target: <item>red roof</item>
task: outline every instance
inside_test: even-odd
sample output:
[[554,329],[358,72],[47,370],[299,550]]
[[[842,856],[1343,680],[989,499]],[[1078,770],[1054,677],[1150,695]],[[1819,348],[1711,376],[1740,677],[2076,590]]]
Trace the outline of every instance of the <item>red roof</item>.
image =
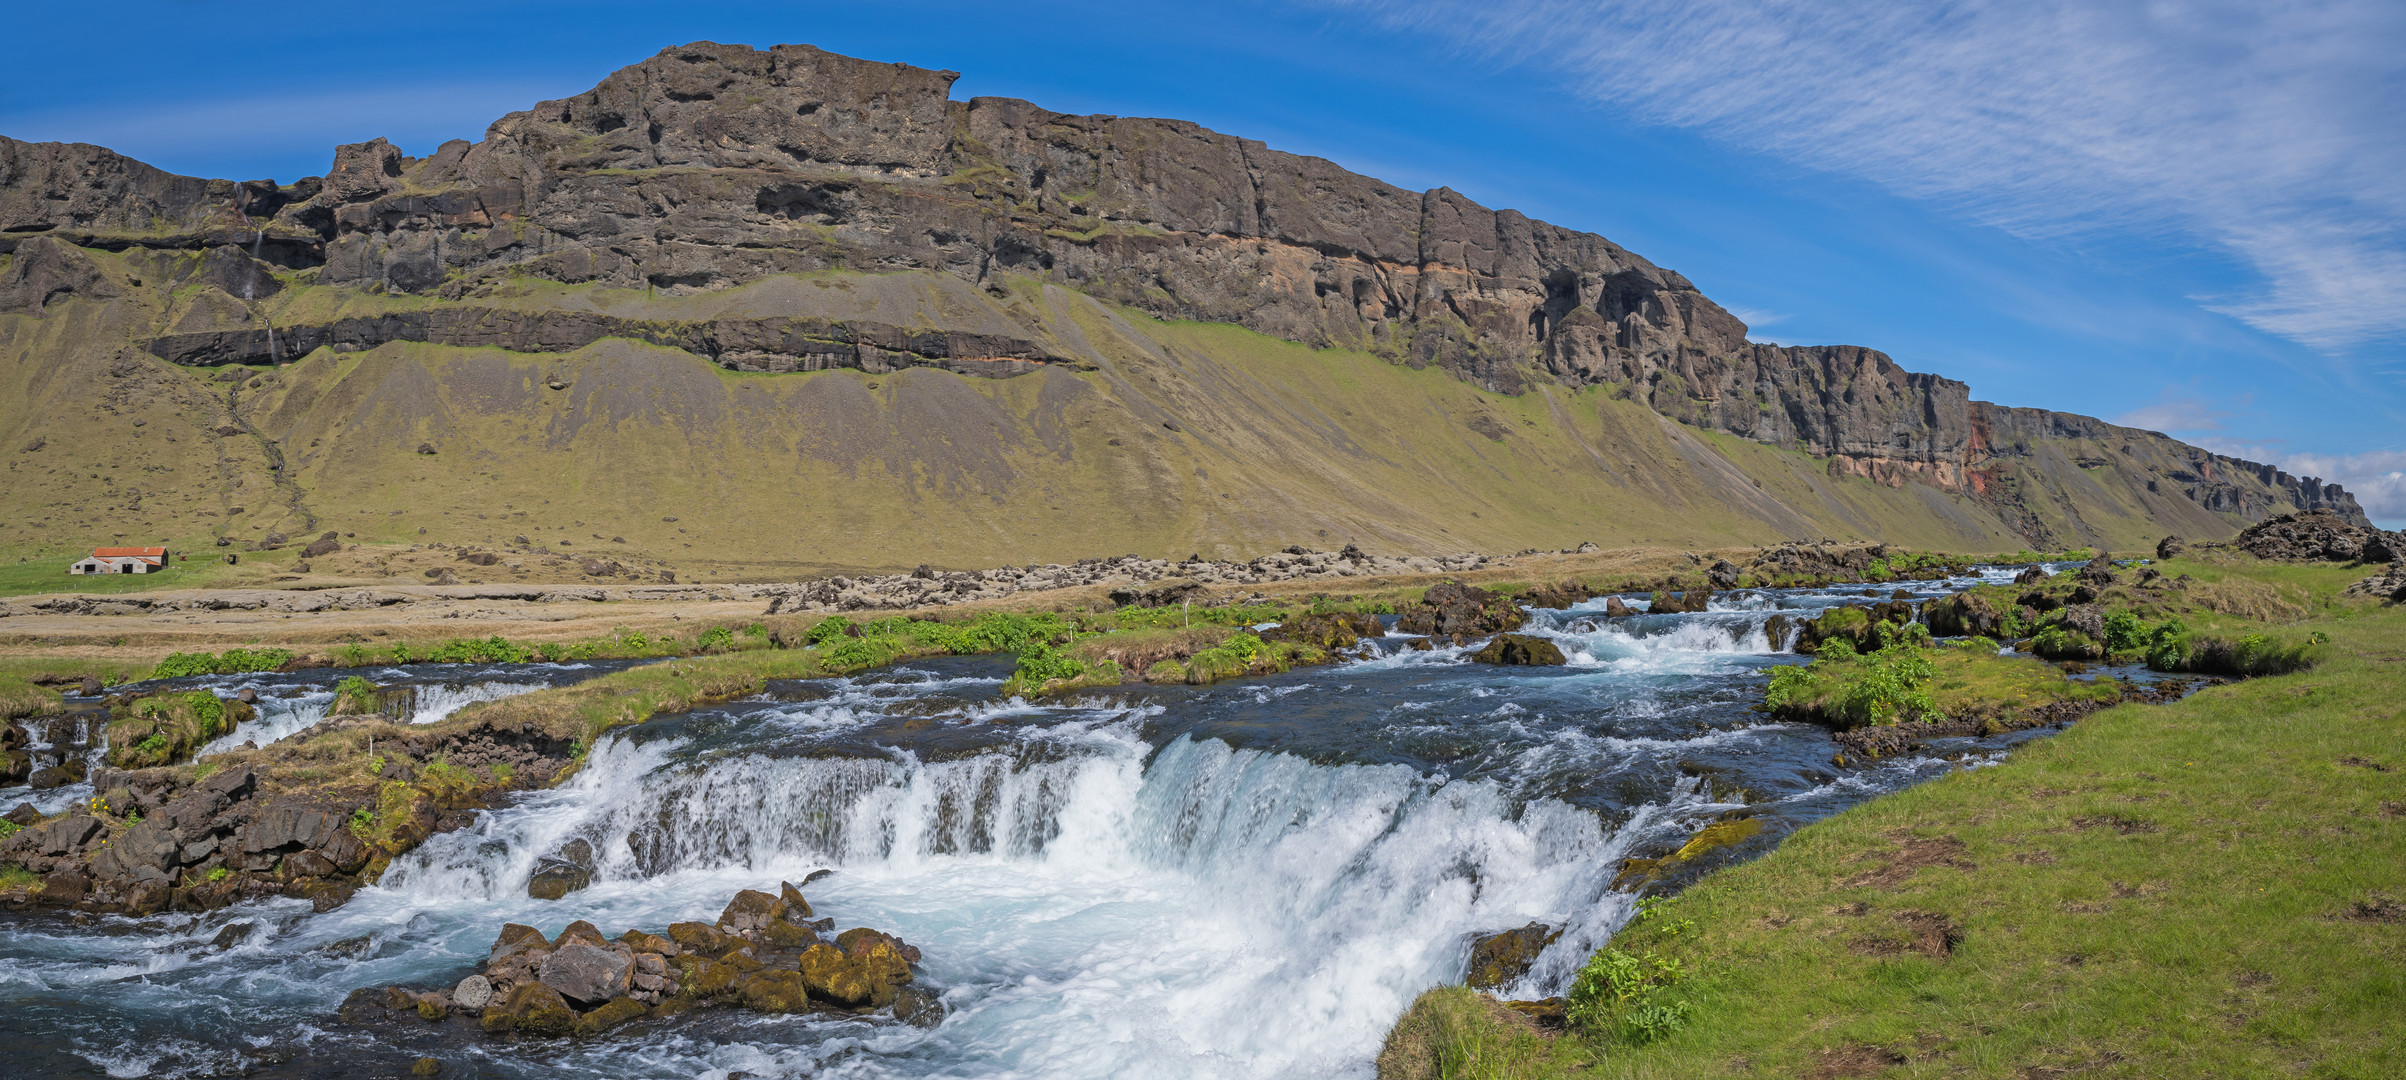
[[104,547],[93,549],[92,556],[98,558],[117,558],[126,557],[149,558],[165,558],[168,549],[161,547]]

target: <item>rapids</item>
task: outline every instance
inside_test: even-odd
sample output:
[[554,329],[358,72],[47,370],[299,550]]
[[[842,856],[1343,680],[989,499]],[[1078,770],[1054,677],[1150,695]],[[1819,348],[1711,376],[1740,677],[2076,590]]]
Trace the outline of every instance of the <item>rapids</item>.
[[[1366,1077],[1385,1029],[1419,990],[1462,977],[1473,936],[1542,920],[1568,929],[1512,993],[1558,994],[1584,957],[1625,921],[1633,897],[1610,886],[1622,857],[1662,852],[1720,814],[1746,809],[1768,827],[1711,863],[1758,854],[1798,827],[1872,796],[1993,759],[2018,738],[1943,740],[1929,755],[1837,769],[1828,734],[1753,714],[1768,668],[1801,659],[1771,651],[1763,620],[1861,598],[1862,589],[1741,593],[1704,613],[1603,620],[1600,603],[1534,614],[1527,631],[1553,637],[1571,659],[1565,668],[1499,668],[1469,663],[1460,648],[1413,651],[1391,636],[1369,658],[1207,687],[1128,687],[1042,704],[998,697],[1008,658],[924,660],[844,679],[776,684],[760,697],[664,718],[602,739],[573,778],[426,843],[341,909],[320,915],[298,900],[154,917],[0,916],[0,1048],[14,1076],[324,1076],[403,1072],[421,1054],[442,1059],[452,1077]],[[469,973],[507,920],[556,932],[576,918],[616,931],[713,917],[733,892],[834,869],[806,890],[822,916],[893,931],[925,950],[921,984],[940,991],[948,1016],[932,1031],[881,1021],[704,1011],[587,1040],[491,1042],[440,1026],[351,1028],[331,1016],[346,992],[365,985],[446,985]],[[584,676],[528,664],[471,673],[394,672],[451,689],[420,697],[421,714]],[[554,903],[527,898],[524,883],[540,857],[579,837],[598,853],[594,885]],[[244,737],[303,728],[331,682],[259,675],[264,717]],[[1962,579],[1919,587],[1926,598],[1972,583]]]

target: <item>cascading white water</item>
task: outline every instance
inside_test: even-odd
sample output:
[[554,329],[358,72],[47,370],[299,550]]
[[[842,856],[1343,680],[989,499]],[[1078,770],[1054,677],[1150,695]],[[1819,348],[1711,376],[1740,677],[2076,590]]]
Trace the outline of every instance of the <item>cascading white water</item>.
[[909,1050],[918,1067],[872,1055],[849,1063],[846,1075],[908,1075],[933,1056],[986,1076],[1317,1076],[1363,1074],[1387,1023],[1422,987],[1458,976],[1472,934],[1549,919],[1571,928],[1527,980],[1530,993],[1558,988],[1572,967],[1625,916],[1625,897],[1607,886],[1631,839],[1659,823],[1654,809],[1610,831],[1592,813],[1546,799],[1515,807],[1496,784],[1425,777],[1404,766],[1319,765],[1294,756],[1180,738],[1151,755],[1127,722],[1081,731],[1034,754],[1023,747],[937,762],[741,755],[693,760],[676,744],[605,740],[571,784],[434,841],[395,865],[383,888],[356,901],[396,919],[417,911],[519,912],[554,923],[569,915],[522,896],[536,858],[575,836],[594,842],[600,864],[595,887],[570,899],[620,922],[706,916],[732,890],[839,868],[809,892],[842,925],[879,925],[920,944],[956,1018]]

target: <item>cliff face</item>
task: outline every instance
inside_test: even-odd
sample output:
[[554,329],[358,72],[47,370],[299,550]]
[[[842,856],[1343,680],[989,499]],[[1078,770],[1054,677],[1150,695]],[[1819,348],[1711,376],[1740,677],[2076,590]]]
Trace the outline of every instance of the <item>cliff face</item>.
[[[1680,277],[1602,238],[1480,206],[1445,188],[1416,193],[1182,121],[1058,114],[1011,99],[949,100],[954,73],[839,57],[808,46],[749,47],[696,42],[619,71],[589,92],[502,117],[479,142],[454,141],[417,160],[381,140],[341,147],[327,176],[284,186],[179,178],[93,146],[0,141],[0,244],[18,250],[0,283],[0,309],[37,312],[65,297],[107,300],[115,286],[86,253],[109,251],[218,298],[136,332],[149,354],[181,365],[274,364],[326,346],[342,353],[407,343],[559,353],[618,337],[666,345],[740,372],[888,371],[920,365],[994,377],[1097,363],[1042,319],[1008,310],[919,312],[910,322],[864,313],[726,311],[664,320],[599,314],[591,303],[528,303],[533,286],[705,300],[784,274],[929,272],[1005,297],[1013,280],[1048,283],[1162,318],[1228,323],[1310,347],[1358,350],[1507,395],[1593,387],[1684,424],[1826,459],[1829,475],[1924,487],[1976,501],[2034,542],[2082,540],[2098,502],[2053,473],[2115,466],[2144,473],[2147,496],[2115,497],[2113,513],[2157,514],[2151,495],[2242,520],[2307,507],[2363,518],[2345,491],[2088,418],[1972,402],[1963,383],[1908,371],[1869,348],[1750,344],[1745,326]],[[258,304],[285,286],[423,301],[334,318],[326,304],[291,304],[280,322]],[[170,267],[165,252],[203,253]]]

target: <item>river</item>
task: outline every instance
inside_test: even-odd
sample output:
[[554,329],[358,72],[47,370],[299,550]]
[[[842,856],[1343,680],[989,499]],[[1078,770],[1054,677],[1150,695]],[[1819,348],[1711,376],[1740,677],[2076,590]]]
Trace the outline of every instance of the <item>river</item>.
[[[1703,865],[1759,854],[1791,831],[1865,799],[1997,757],[2017,738],[1939,740],[1924,755],[1838,767],[1828,733],[1754,713],[1769,667],[1803,659],[1771,649],[1763,622],[1863,598],[1861,587],[1726,593],[1706,613],[1603,619],[1601,602],[1534,614],[1527,631],[1553,637],[1572,661],[1561,668],[1501,668],[1389,636],[1366,658],[1204,687],[1126,687],[1037,704],[998,696],[1008,658],[919,660],[845,679],[774,684],[760,697],[670,716],[603,738],[574,777],[428,842],[335,912],[277,899],[194,916],[0,915],[0,1048],[12,1076],[354,1076],[403,1073],[419,1055],[437,1057],[452,1077],[1367,1077],[1384,1031],[1421,989],[1462,977],[1473,936],[1541,921],[1568,928],[1511,994],[1559,994],[1582,959],[1625,921],[1634,897],[1611,886],[1624,857],[1659,854],[1724,814],[1751,813],[1766,829]],[[337,1003],[362,985],[444,986],[472,972],[505,921],[554,932],[581,918],[608,932],[714,917],[732,894],[823,871],[806,890],[819,915],[894,932],[924,950],[920,984],[940,991],[947,1017],[931,1030],[888,1021],[707,1010],[590,1039],[503,1042],[442,1025],[354,1028],[332,1018]],[[594,671],[510,664],[466,672],[413,669],[423,711],[586,678]],[[327,678],[269,675],[188,680],[222,689],[250,686],[275,708],[243,736],[289,735],[322,710]],[[539,858],[580,837],[599,853],[594,885],[556,902],[529,899],[524,884]],[[1973,583],[1970,577],[1911,586],[1926,599]]]

